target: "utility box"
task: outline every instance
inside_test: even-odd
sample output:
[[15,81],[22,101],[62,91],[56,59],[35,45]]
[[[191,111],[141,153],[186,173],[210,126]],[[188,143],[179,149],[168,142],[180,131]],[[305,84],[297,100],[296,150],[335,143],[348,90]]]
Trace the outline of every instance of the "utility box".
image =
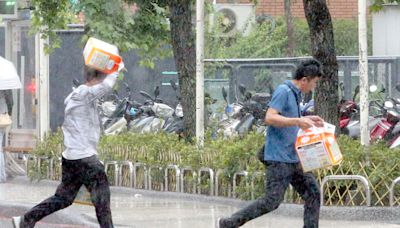
[[400,5],[396,4],[385,4],[382,10],[372,15],[373,43],[373,56],[385,56],[389,55],[392,56],[396,56],[400,55]]

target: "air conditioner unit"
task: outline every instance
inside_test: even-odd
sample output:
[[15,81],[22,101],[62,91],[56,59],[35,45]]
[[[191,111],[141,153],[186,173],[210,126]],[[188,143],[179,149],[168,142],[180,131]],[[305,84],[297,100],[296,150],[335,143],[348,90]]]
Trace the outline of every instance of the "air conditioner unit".
[[5,19],[14,19],[18,18],[17,7],[17,1],[15,0],[0,0],[0,18]]
[[215,26],[218,23],[222,30],[221,33],[216,35],[229,36],[235,34],[236,32],[240,32],[244,34],[244,35],[248,35],[251,29],[251,25],[255,23],[255,9],[254,4],[231,4],[227,3],[223,4],[213,4],[215,12],[210,15],[210,23],[211,27]]

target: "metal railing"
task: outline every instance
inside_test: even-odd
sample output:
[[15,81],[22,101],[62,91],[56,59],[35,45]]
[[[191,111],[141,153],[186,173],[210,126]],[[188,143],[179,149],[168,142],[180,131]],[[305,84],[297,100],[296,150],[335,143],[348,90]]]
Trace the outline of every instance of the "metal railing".
[[[220,177],[223,173],[224,175],[224,170],[220,169],[215,173],[215,196],[219,196],[219,185]],[[232,184],[228,183],[228,191],[227,193],[228,197],[231,197],[231,185]]]
[[[148,190],[152,190],[152,173],[151,171],[155,169],[160,170],[158,171],[162,171],[162,167],[160,166],[150,166],[148,169]],[[161,189],[159,190],[164,191],[164,187],[163,189],[164,186],[162,182],[160,186]]]
[[36,157],[37,166],[38,170],[39,173],[43,173],[41,171],[41,166],[43,162],[46,162],[48,164],[46,168],[46,178],[49,179],[50,179],[50,172],[51,174],[50,169],[50,159],[48,157],[44,156],[39,156],[41,157]]
[[[105,163],[105,169],[106,173],[112,167],[115,172],[108,172],[108,175],[112,175],[119,185],[125,183],[129,183],[129,187],[137,188],[139,184],[138,181],[138,169],[143,170],[143,181],[144,189],[153,190],[152,181],[154,181],[154,169],[158,170],[157,184],[161,187],[160,191],[169,191],[169,183],[171,176],[170,171],[175,170],[176,185],[173,191],[181,192],[185,192],[185,173],[191,173],[193,180],[188,187],[186,191],[192,193],[213,195],[217,196],[220,195],[220,178],[225,170],[218,170],[215,173],[210,167],[204,167],[196,171],[190,167],[185,167],[180,169],[177,165],[170,165],[166,167],[158,166],[147,166],[146,164],[138,162],[133,164],[129,161],[109,161]],[[321,181],[321,205],[324,205],[324,190],[328,181],[359,181],[364,187],[364,193],[361,192],[362,199],[361,203],[365,203],[367,206],[371,206],[371,193],[373,189],[371,189],[367,178],[359,175],[330,175],[324,177]],[[238,197],[238,177],[242,175],[242,181],[246,181],[246,188],[250,184],[250,194],[248,198],[255,199],[256,185],[262,184],[256,179],[265,176],[264,172],[257,171],[251,174],[250,181],[247,178],[249,174],[246,170],[234,174],[230,179],[228,188],[228,197]],[[47,162],[49,165],[46,169],[46,177],[50,179],[55,178],[56,174],[55,169],[61,166],[61,158],[54,158],[49,160],[47,157],[33,157],[28,160],[29,164],[35,164],[34,169],[43,173],[41,169],[42,164]],[[388,186],[389,204],[394,207],[395,201],[395,186],[400,183],[400,176],[391,182],[390,190]],[[209,191],[204,192],[205,186],[209,187]],[[345,192],[355,191],[359,192],[359,190],[353,190],[349,189]],[[301,202],[292,200],[287,202]],[[340,194],[338,191],[332,194]],[[350,200],[353,200],[353,196],[350,196]],[[291,192],[290,185],[288,191]],[[298,200],[298,196],[293,199]],[[123,170],[127,170],[124,174]],[[129,175],[125,174],[129,171]]]
[[213,195],[214,185],[214,172],[211,168],[205,167],[203,167],[199,169],[198,173],[198,193],[201,194],[202,194],[201,189],[201,181],[202,173],[209,173],[210,178],[210,193],[211,197]]
[[[180,179],[181,191],[182,193],[186,192],[184,190],[184,176],[185,172],[190,172],[192,174],[192,178],[195,179],[196,179],[197,175],[196,173],[192,168],[188,167],[183,167],[185,168],[182,168],[180,173],[181,175]],[[195,195],[196,191],[196,184],[193,180],[193,184],[192,193],[194,193]]]
[[394,180],[393,181],[390,187],[390,194],[389,198],[390,206],[393,207],[394,205],[394,189],[396,184],[400,183],[400,177],[399,177]]
[[371,196],[370,189],[368,181],[365,177],[358,175],[331,175],[324,177],[321,183],[321,205],[325,204],[324,203],[324,193],[323,195],[324,189],[323,191],[325,183],[331,180],[357,180],[361,182],[364,185],[366,193],[366,202],[367,206],[371,206]]
[[134,167],[132,163],[133,162],[127,161],[122,161],[120,164],[119,171],[119,175],[118,179],[119,181],[118,185],[121,186],[123,185],[123,169],[124,167],[128,167],[129,175],[129,187],[133,187],[133,183]]
[[265,175],[265,173],[264,172],[256,171],[258,172],[254,172],[252,175],[251,180],[251,199],[254,200],[255,198],[255,193],[254,195],[255,189],[255,183],[254,183],[256,178],[258,177],[256,176],[260,176],[264,177]]
[[118,162],[116,161],[109,161],[107,162],[106,162],[104,166],[105,168],[105,172],[107,173],[110,167],[114,167],[114,185],[118,185],[119,181],[118,183],[119,166]]
[[136,188],[137,186],[137,181],[138,179],[137,172],[140,167],[143,167],[144,177],[144,189],[148,189],[148,174],[147,167],[145,163],[136,162],[133,166],[133,187]]
[[180,192],[180,182],[179,180],[181,175],[180,174],[181,171],[177,165],[169,165],[165,168],[164,175],[165,191],[169,191],[168,171],[171,170],[175,170],[176,182],[176,192]]
[[238,176],[243,176],[244,178],[244,180],[246,184],[247,187],[248,185],[248,184],[247,180],[246,180],[248,176],[248,172],[246,171],[242,171],[234,173],[233,178],[233,197],[236,198],[237,196],[236,192],[237,184],[236,180]]

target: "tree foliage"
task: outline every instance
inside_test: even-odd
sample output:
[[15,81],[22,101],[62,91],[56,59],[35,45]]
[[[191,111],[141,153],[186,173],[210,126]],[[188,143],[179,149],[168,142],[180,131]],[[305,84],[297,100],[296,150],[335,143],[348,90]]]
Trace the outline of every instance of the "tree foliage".
[[169,43],[169,30],[167,18],[167,13],[165,9],[150,1],[144,1],[140,9],[134,15],[129,7],[132,1],[114,0],[85,0],[77,1],[73,4],[68,0],[33,0],[31,2],[35,9],[33,12],[33,32],[40,32],[45,39],[49,38],[51,42],[46,51],[59,47],[60,41],[57,36],[55,29],[67,29],[67,24],[72,22],[75,15],[81,12],[85,14],[85,36],[82,38],[84,43],[90,35],[117,45],[122,53],[123,52],[134,49],[142,56],[142,63],[150,67],[154,66],[154,60],[172,54],[166,48],[160,48]]
[[[215,59],[244,58],[276,58],[287,57],[285,50],[288,41],[286,31],[286,24],[284,18],[277,18],[272,25],[270,22],[257,23],[252,26],[250,33],[246,36],[239,32],[229,37],[215,36],[221,28],[214,27],[211,29],[206,29],[206,41],[205,54],[206,58]],[[337,19],[333,21],[336,54],[339,56],[353,56],[358,55],[358,23],[356,19]],[[296,41],[293,52],[293,57],[307,56],[311,56],[311,46],[309,29],[306,20],[302,19],[294,19],[294,38]],[[372,29],[369,25],[368,33],[369,49],[369,53],[372,53]]]
[[400,2],[400,0],[372,0],[371,3],[370,9],[371,11],[376,12],[382,9],[383,7],[383,5],[388,4],[399,4]]

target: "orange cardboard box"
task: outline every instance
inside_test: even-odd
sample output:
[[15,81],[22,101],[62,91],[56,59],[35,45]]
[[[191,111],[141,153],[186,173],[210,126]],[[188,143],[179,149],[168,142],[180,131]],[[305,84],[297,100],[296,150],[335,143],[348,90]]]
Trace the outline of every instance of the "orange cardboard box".
[[343,159],[340,149],[336,141],[335,132],[335,126],[328,123],[324,123],[324,127],[316,128],[318,127],[313,127],[305,131],[299,130],[295,145],[298,156],[302,166],[304,172],[308,172],[313,170],[331,166],[338,165]]
[[87,41],[87,42],[83,52],[84,59],[87,66],[91,67],[108,74],[117,71],[119,68],[119,64],[123,61],[119,54],[118,48],[114,45],[105,42],[92,37]]

